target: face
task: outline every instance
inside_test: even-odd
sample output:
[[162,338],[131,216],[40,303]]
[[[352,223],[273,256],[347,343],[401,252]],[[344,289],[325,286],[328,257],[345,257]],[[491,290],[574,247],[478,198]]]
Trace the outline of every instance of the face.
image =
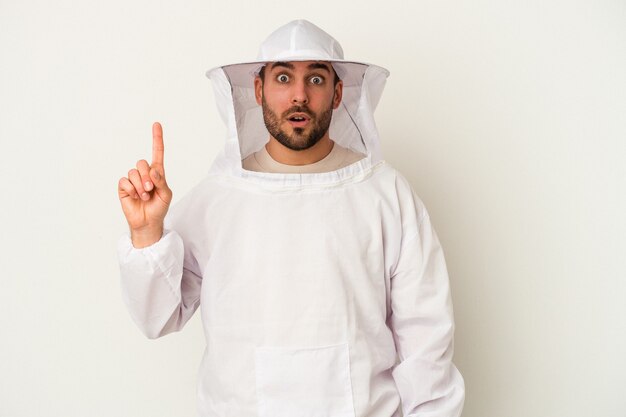
[[334,71],[330,63],[319,61],[305,61],[303,62],[276,62],[267,64],[265,68],[264,81],[259,77],[255,77],[255,92],[257,103],[262,106],[265,124],[271,136],[283,145],[293,150],[302,150],[310,148],[327,135],[332,117],[332,111],[338,107],[341,101],[343,81],[334,84]]

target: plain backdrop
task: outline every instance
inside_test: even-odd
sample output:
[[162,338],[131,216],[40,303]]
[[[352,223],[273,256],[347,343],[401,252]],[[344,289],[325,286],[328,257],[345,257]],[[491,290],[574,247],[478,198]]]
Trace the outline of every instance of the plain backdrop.
[[259,43],[275,28],[295,18],[307,18],[340,40],[347,58],[380,64],[392,72],[376,114],[384,156],[407,177],[427,206],[445,250],[453,294],[456,322],[455,362],[465,378],[467,390],[464,417],[625,417],[626,413],[626,117],[626,2],[605,0],[341,1],[70,1],[0,0],[0,270],[0,417],[195,416],[196,376],[204,344],[198,314],[182,332],[148,341],[133,324],[122,303],[115,247],[126,226],[117,197],[117,181],[139,160],[151,156],[151,123],[159,120],[164,127],[166,171],[176,201],[202,179],[225,139],[206,72],[212,66],[255,59]]

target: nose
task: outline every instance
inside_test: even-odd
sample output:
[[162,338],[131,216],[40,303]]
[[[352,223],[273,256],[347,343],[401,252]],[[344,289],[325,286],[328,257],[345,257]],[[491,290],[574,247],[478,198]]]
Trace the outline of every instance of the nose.
[[294,83],[292,95],[292,104],[308,104],[308,95],[306,87],[305,82],[302,81]]

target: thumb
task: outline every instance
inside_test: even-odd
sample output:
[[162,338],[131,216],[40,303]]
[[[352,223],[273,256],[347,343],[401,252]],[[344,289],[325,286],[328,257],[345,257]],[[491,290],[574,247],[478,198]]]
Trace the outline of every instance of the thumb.
[[154,191],[165,204],[169,205],[172,200],[172,190],[167,186],[167,182],[165,180],[165,175],[160,174],[156,169],[150,167],[150,177],[154,183]]
[[156,182],[161,180],[161,176],[160,175],[155,168],[151,167],[150,170],[150,177]]
[[154,168],[150,168],[150,177],[152,180],[158,193],[164,197],[168,202],[171,196],[171,191],[168,186],[166,182],[165,178],[158,170]]

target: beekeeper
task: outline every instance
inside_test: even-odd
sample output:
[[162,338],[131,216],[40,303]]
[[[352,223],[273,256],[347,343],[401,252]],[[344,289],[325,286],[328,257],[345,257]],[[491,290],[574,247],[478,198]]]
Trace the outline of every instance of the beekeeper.
[[427,211],[407,180],[382,158],[373,114],[389,72],[378,66],[344,59],[342,49],[335,39],[308,21],[296,20],[276,30],[262,43],[257,61],[218,67],[208,71],[221,115],[227,127],[226,145],[205,178],[167,213],[173,195],[165,180],[162,128],[157,122],[153,127],[153,163],[142,160],[119,183],[119,196],[131,233],[121,238],[118,249],[123,297],[133,320],[147,337],[156,338],[181,329],[200,305],[206,345],[198,380],[198,404],[200,416],[223,417],[459,417],[464,403],[464,381],[452,362],[454,324],[450,290],[444,256]]

